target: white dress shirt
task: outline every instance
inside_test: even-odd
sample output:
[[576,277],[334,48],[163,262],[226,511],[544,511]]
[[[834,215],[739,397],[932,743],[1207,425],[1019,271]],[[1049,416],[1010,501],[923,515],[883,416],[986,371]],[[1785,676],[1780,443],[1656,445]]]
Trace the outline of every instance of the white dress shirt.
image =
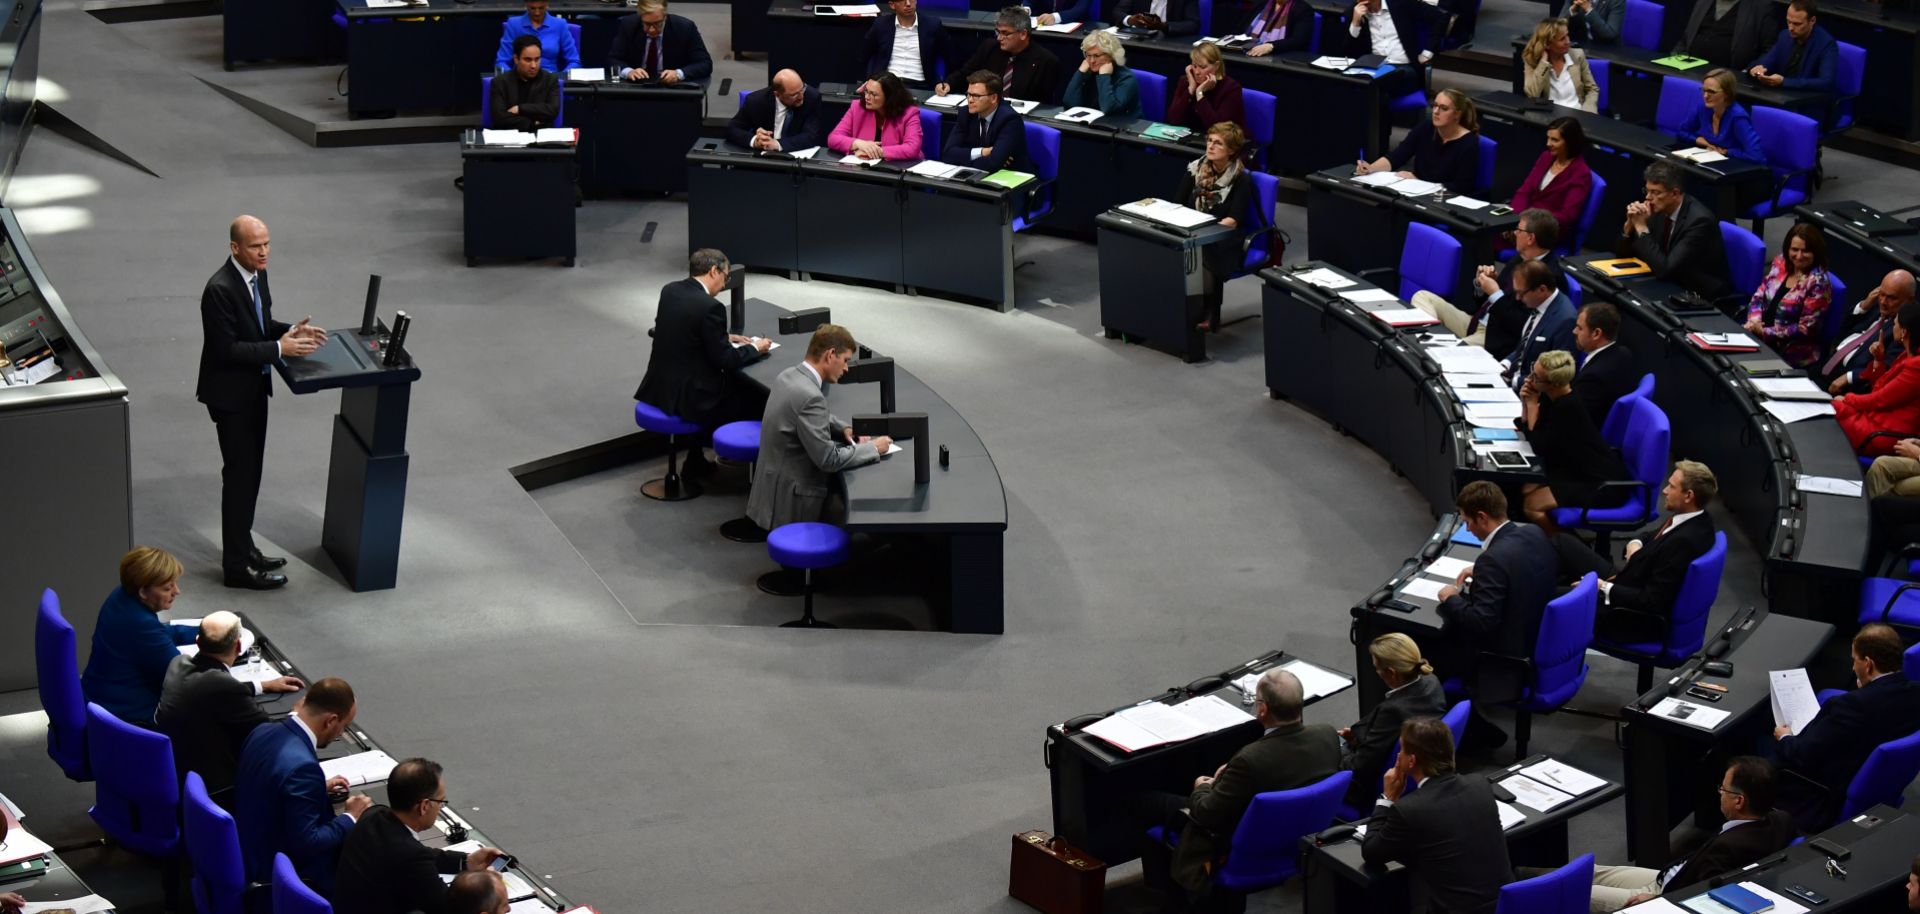
[[1574,108],[1581,107],[1572,73],[1571,60],[1555,75],[1549,65],[1548,99],[1556,105]]
[[[243,278],[243,283],[247,287],[249,296],[249,305],[251,305],[252,297],[259,293],[255,284],[257,274],[248,270],[238,263],[237,259],[230,255],[230,262]],[[275,338],[274,343],[276,347],[276,356],[280,355],[280,341]],[[259,319],[264,319],[264,298],[262,298],[262,308],[259,315]],[[264,324],[261,329],[263,336],[267,333]]]
[[896,16],[893,51],[888,69],[901,79],[911,83],[924,81],[927,76],[923,67],[920,51],[920,38],[917,30],[918,18],[917,13],[912,24],[902,26]]

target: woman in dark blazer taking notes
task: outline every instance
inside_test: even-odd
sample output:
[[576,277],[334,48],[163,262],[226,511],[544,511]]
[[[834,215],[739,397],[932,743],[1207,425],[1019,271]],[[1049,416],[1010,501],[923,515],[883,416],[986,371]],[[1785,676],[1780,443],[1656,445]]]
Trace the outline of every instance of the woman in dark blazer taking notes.
[[1462,194],[1474,192],[1479,172],[1479,145],[1477,111],[1472,101],[1460,90],[1446,89],[1437,94],[1431,104],[1429,118],[1418,123],[1388,155],[1370,162],[1361,161],[1356,164],[1355,175],[1387,171],[1443,185],[1452,193]]
[[1215,216],[1222,225],[1241,230],[1201,249],[1206,288],[1203,305],[1206,313],[1188,315],[1200,329],[1212,332],[1219,328],[1222,287],[1235,270],[1242,253],[1241,240],[1253,195],[1250,178],[1240,159],[1240,151],[1245,143],[1245,133],[1231,121],[1212,125],[1207,131],[1206,150],[1202,158],[1190,164],[1175,193],[1174,202]]

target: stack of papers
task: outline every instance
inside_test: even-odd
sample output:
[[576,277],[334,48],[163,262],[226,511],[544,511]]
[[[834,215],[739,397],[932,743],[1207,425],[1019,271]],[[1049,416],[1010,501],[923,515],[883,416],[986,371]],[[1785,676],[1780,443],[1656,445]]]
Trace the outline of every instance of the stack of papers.
[[600,82],[608,79],[608,71],[604,68],[573,68],[568,71],[567,76],[568,81],[583,82]]
[[1817,714],[1820,707],[1804,667],[1790,670],[1775,670],[1769,672],[1770,704],[1776,728],[1783,725],[1794,735],[1798,735]]
[[1423,568],[1421,573],[1449,582],[1457,578],[1460,572],[1472,567],[1473,561],[1451,556],[1441,556],[1434,559]]
[[959,108],[966,100],[965,95],[958,93],[951,93],[943,96],[931,96],[925,100],[925,104],[938,108]]
[[1488,202],[1465,196],[1454,196],[1445,201],[1450,205],[1470,210],[1479,210],[1491,206]]
[[1729,716],[1729,712],[1711,708],[1695,703],[1668,697],[1656,704],[1649,712],[1654,715],[1676,721],[1705,730],[1710,730]]
[[575,128],[541,128],[535,135],[535,143],[545,145],[577,145],[579,131]]
[[1520,773],[1542,784],[1575,796],[1583,795],[1606,787],[1608,782],[1582,770],[1552,759],[1547,759],[1521,770]]
[[927,177],[944,179],[953,177],[962,170],[962,166],[951,165],[935,160],[928,159],[919,162],[909,168],[908,173]]
[[49,854],[53,851],[52,847],[32,834],[22,827],[14,827],[6,831],[4,844],[0,846],[0,864],[12,863]]
[[329,779],[337,776],[344,777],[353,787],[386,780],[397,763],[383,751],[375,750],[323,761],[320,763],[324,775]]
[[1388,186],[1404,179],[1392,171],[1378,171],[1353,176],[1352,180],[1356,183],[1368,186]]
[[1707,351],[1758,351],[1760,344],[1744,333],[1710,333],[1694,332],[1687,335],[1688,340],[1698,348]]
[[1024,116],[1032,112],[1040,103],[1036,101],[1005,98],[1005,103],[1012,107],[1016,112]]
[[1155,198],[1148,198],[1118,206],[1119,211],[1157,222],[1183,228],[1192,228],[1217,221],[1214,216],[1179,204]]
[[1471,374],[1500,376],[1504,365],[1484,349],[1478,346],[1457,346],[1428,349],[1428,356],[1440,364],[1446,374]]
[[1861,480],[1851,480],[1838,478],[1803,475],[1796,475],[1796,486],[1800,491],[1849,497],[1863,497],[1863,485]]
[[527,131],[494,129],[482,129],[481,134],[482,145],[495,146],[525,146],[530,145],[536,141],[536,134]]
[[1296,274],[1295,278],[1312,285],[1328,289],[1341,289],[1356,285],[1355,281],[1345,277],[1331,269],[1322,267]]
[[1476,426],[1487,427],[1513,427],[1515,419],[1520,418],[1524,410],[1524,406],[1516,400],[1511,402],[1475,402],[1463,404],[1468,422]]
[[1104,112],[1097,109],[1081,106],[1067,109],[1054,117],[1058,120],[1074,123],[1090,123],[1104,116]]
[[1401,588],[1400,593],[1430,601],[1440,602],[1440,591],[1451,583],[1451,580],[1441,581],[1424,577],[1417,577],[1410,580]]
[[1443,185],[1435,182],[1426,181],[1415,178],[1404,178],[1396,182],[1386,185],[1389,190],[1404,196],[1422,196],[1444,191]]
[[1757,391],[1773,399],[1796,400],[1830,402],[1833,396],[1806,377],[1783,378],[1749,378],[1750,385]]
[[1496,782],[1515,796],[1515,802],[1528,808],[1542,812],[1547,812],[1574,799],[1571,795],[1535,781],[1523,775],[1512,775]]
[[1672,153],[1675,157],[1682,158],[1700,164],[1705,164],[1725,161],[1729,158],[1723,154],[1707,148],[1696,147],[1676,150]]
[[1425,311],[1417,308],[1392,309],[1376,310],[1369,312],[1375,319],[1394,327],[1405,327],[1426,326],[1441,323],[1437,318]]
[[1352,66],[1355,62],[1354,58],[1343,57],[1321,56],[1311,62],[1312,66],[1331,70],[1342,71]]
[[1303,701],[1309,701],[1336,693],[1352,684],[1352,679],[1344,675],[1321,667],[1303,660],[1296,659],[1283,664],[1278,668],[1294,674],[1301,682],[1303,689]]
[[1390,303],[1399,302],[1398,297],[1391,292],[1375,287],[1369,287],[1344,291],[1339,294],[1341,298],[1351,303],[1360,304],[1376,302]]
[[1835,410],[1831,402],[1815,402],[1769,399],[1760,404],[1764,410],[1784,423],[1792,423],[1815,417],[1835,415]]
[[1173,705],[1151,702],[1121,710],[1083,729],[1086,734],[1097,737],[1127,752],[1134,752],[1151,747],[1182,741],[1235,726],[1253,719],[1251,715],[1212,694]]
[[870,166],[878,163],[881,159],[869,159],[863,158],[857,154],[849,153],[838,160],[840,164],[845,164],[865,166]]
[[1060,22],[1051,25],[1041,26],[1034,26],[1032,30],[1036,32],[1071,33],[1079,28],[1084,24],[1079,22]]

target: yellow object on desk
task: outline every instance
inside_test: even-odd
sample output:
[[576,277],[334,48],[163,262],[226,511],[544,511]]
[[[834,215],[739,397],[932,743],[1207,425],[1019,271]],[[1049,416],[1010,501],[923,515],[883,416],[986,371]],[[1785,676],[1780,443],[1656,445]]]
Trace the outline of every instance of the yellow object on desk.
[[1615,277],[1639,275],[1652,273],[1651,267],[1643,261],[1637,258],[1622,258],[1618,259],[1590,261],[1590,265],[1604,276]]

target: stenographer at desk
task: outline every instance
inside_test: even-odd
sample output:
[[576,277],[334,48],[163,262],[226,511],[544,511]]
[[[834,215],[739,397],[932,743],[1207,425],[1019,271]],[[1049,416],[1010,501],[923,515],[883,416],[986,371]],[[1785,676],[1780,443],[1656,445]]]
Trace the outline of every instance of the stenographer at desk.
[[499,129],[534,130],[552,126],[559,109],[560,88],[557,75],[542,68],[542,47],[539,39],[531,35],[523,35],[513,40],[513,68],[511,72],[497,76],[492,80],[489,103],[491,124]]
[[620,78],[632,81],[656,79],[668,86],[684,81],[699,82],[706,80],[712,74],[712,61],[697,27],[692,20],[668,13],[666,0],[640,0],[636,15],[622,19],[608,55],[608,65]]

